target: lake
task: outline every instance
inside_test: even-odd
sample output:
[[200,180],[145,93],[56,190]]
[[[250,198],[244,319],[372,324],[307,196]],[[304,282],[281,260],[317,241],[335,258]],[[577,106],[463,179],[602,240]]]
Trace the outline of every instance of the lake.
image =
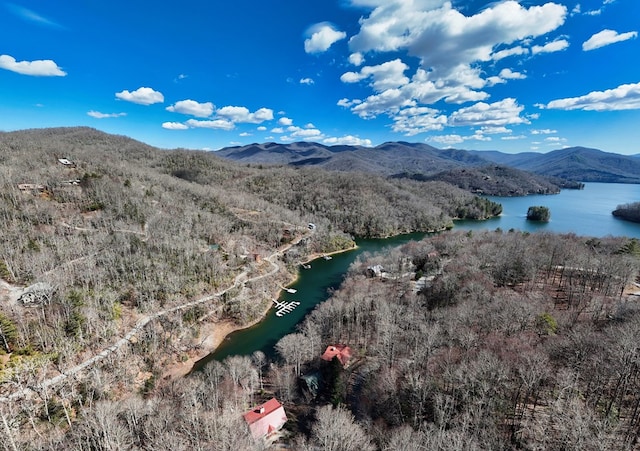
[[[499,227],[503,230],[516,229],[533,232],[548,231],[600,237],[610,235],[640,238],[640,224],[632,223],[617,219],[610,213],[620,204],[640,201],[640,185],[587,183],[583,190],[564,190],[558,195],[535,195],[515,198],[487,197],[503,205],[503,214],[499,217],[484,221],[457,221],[454,230],[494,230]],[[417,233],[382,239],[358,240],[358,249],[336,255],[330,260],[319,259],[312,261],[310,270],[301,269],[300,278],[290,286],[298,291],[294,295],[283,291],[280,300],[285,302],[295,300],[301,303],[293,312],[282,317],[277,317],[273,308],[262,322],[249,328],[230,334],[214,352],[197,363],[194,369],[198,369],[211,360],[221,360],[230,355],[249,355],[259,349],[269,357],[275,357],[274,346],[282,336],[294,332],[297,324],[319,303],[329,298],[331,290],[339,287],[348,268],[355,259],[364,252],[378,252],[387,247],[397,246],[422,238],[427,234]],[[551,221],[547,223],[537,223],[525,220],[528,207],[537,205],[547,206],[551,212]]]
[[[506,231],[512,228],[533,232],[542,230],[563,233],[572,232],[577,234],[601,237],[609,235],[616,236],[626,236],[640,238],[640,224],[617,219],[611,213],[618,205],[640,201],[640,185],[626,184],[586,183],[584,190],[564,190],[558,195],[534,195],[522,197],[486,197],[503,205],[503,214],[499,217],[484,221],[460,221],[456,223],[456,229],[480,230],[501,228]],[[551,213],[551,221],[547,223],[538,223],[526,220],[526,214],[529,206],[547,206]]]

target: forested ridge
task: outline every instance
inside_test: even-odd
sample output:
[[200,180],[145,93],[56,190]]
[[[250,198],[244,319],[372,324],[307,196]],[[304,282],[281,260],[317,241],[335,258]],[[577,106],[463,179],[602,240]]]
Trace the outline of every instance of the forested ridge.
[[[61,447],[62,442],[77,449],[160,448],[149,445],[164,434],[152,438],[147,430],[145,442],[117,441],[118,425],[91,422],[96,418],[119,417],[121,404],[108,405],[108,400],[128,399],[143,410],[150,408],[148,403],[164,403],[153,391],[166,366],[203,351],[202,328],[215,328],[222,320],[244,325],[262,316],[278,286],[293,278],[297,261],[270,262],[278,249],[304,238],[294,249],[300,257],[352,247],[354,235],[385,236],[401,232],[441,230],[451,227],[453,217],[483,218],[499,213],[501,207],[441,182],[389,181],[376,176],[279,167],[264,168],[230,163],[209,152],[156,149],[122,136],[108,135],[89,128],[62,128],[0,133],[0,219],[3,232],[0,259],[0,398],[16,400],[0,404],[5,449]],[[59,384],[41,385],[99,354],[105,357]],[[250,405],[245,397],[235,397],[235,409],[244,410]],[[152,401],[128,397],[133,393],[146,393]],[[312,234],[306,226],[311,222],[317,225]],[[199,441],[179,435],[175,440]],[[172,409],[174,399],[168,399],[166,409]]]

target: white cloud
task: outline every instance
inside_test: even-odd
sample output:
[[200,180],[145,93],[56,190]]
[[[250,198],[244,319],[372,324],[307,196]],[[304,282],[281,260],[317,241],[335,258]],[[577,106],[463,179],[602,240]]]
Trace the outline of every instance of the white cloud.
[[322,136],[322,132],[317,129],[303,129],[296,127],[292,128],[294,129],[289,130],[291,136],[295,138],[310,139],[314,138],[314,139]]
[[499,75],[501,78],[510,80],[517,79],[525,79],[526,75],[522,73],[519,72],[515,72],[508,68],[502,69]]
[[501,137],[501,140],[519,140],[526,139],[526,136],[524,135],[516,135],[512,136],[505,136]]
[[582,44],[582,49],[585,51],[589,51],[615,43],[625,41],[631,39],[636,38],[638,34],[636,31],[628,32],[620,34],[613,30],[606,29],[595,34]]
[[284,129],[281,127],[276,127],[271,130],[271,133],[281,134],[284,133]]
[[300,84],[302,84],[311,85],[315,83],[313,79],[306,77],[308,78],[303,78],[300,80]]
[[428,138],[428,141],[434,142],[450,146],[455,144],[459,144],[465,141],[462,136],[455,134],[450,134],[448,135],[439,135]]
[[[360,21],[360,31],[349,40],[350,62],[357,65],[367,54],[392,54],[394,59],[375,66],[366,66],[343,74],[340,79],[346,83],[367,81],[374,93],[361,101],[345,98],[338,101],[339,105],[366,119],[385,114],[392,118],[394,130],[407,134],[413,134],[438,129],[446,125],[456,125],[470,114],[472,110],[463,109],[448,119],[442,114],[417,114],[416,118],[411,117],[411,112],[440,101],[459,105],[469,102],[482,102],[490,97],[485,88],[511,80],[527,78],[524,71],[505,70],[499,75],[487,75],[482,63],[491,63],[511,56],[531,55],[530,48],[538,39],[557,29],[566,21],[567,9],[564,5],[549,2],[539,6],[523,7],[518,1],[510,0],[490,3],[476,14],[467,16],[453,6],[454,2],[447,0],[351,0],[351,4],[371,10]],[[505,111],[506,104],[496,103],[501,109],[497,113],[505,116],[491,118],[490,112],[484,112],[477,120],[479,125],[486,125],[483,121],[498,121],[504,124],[529,122],[527,118],[519,117],[523,107]],[[550,44],[535,46],[536,51],[557,51],[569,44],[563,38]],[[412,77],[408,72],[411,68],[404,56],[398,57],[403,52],[418,59],[419,65]]]
[[243,132],[238,135],[242,137],[247,137],[252,136],[252,134],[247,132]]
[[541,46],[539,45],[535,45],[530,49],[534,55],[542,53],[552,53],[565,50],[569,47],[569,42],[565,39],[559,39],[554,41],[553,41]]
[[171,130],[184,130],[189,128],[188,126],[182,123],[172,122],[166,122],[162,123],[162,128],[163,128]]
[[557,133],[557,130],[549,129],[535,129],[530,131],[530,133],[534,135],[547,134],[553,134]]
[[203,120],[189,119],[186,124],[194,128],[205,128],[223,130],[231,130],[235,128],[235,126],[233,122],[223,119],[207,120]]
[[612,111],[640,109],[640,82],[633,84],[625,84],[615,88],[602,91],[594,91],[582,96],[553,100],[542,107],[549,109],[572,110],[601,111]]
[[179,101],[172,105],[167,107],[166,110],[172,112],[190,115],[203,118],[211,116],[215,108],[214,104],[210,102],[200,103],[193,100],[188,99],[186,100]]
[[511,56],[527,55],[530,51],[528,49],[521,46],[516,46],[511,48],[505,49],[492,53],[491,57],[493,61],[498,61]]
[[519,115],[523,111],[524,107],[517,104],[516,100],[512,98],[508,98],[491,104],[480,102],[472,106],[460,109],[451,114],[449,118],[449,125],[456,126],[502,126],[506,125],[528,123],[528,120]]
[[568,141],[564,138],[556,137],[548,137],[543,140],[546,141],[546,142],[555,144],[556,143],[564,142]]
[[341,76],[341,80],[345,83],[352,83],[371,78],[372,80],[371,85],[375,91],[380,92],[388,89],[392,89],[407,84],[410,79],[403,74],[409,67],[399,59],[396,59],[376,66],[365,66],[358,73],[352,72],[345,73]]
[[141,87],[136,90],[132,92],[124,90],[115,94],[116,98],[130,102],[143,105],[149,105],[164,102],[164,98],[163,94],[148,87]]
[[492,51],[498,44],[509,44],[525,38],[541,36],[556,29],[563,24],[567,13],[566,7],[553,3],[527,8],[512,0],[496,3],[469,17],[454,9],[450,1],[415,1],[392,0],[375,4],[375,8],[369,17],[361,19],[361,28],[358,34],[350,39],[349,46],[352,51],[365,53],[371,51],[386,52],[407,49],[410,54],[420,58],[422,67],[431,69],[435,76],[446,76],[450,70],[462,64],[468,65],[475,61],[487,61],[491,59]]
[[257,124],[274,119],[273,110],[266,108],[261,108],[252,113],[245,107],[231,106],[226,106],[217,110],[217,115],[222,117],[234,123],[252,123]]
[[509,134],[513,131],[503,126],[497,126],[499,127],[492,126],[489,126],[485,127],[481,127],[480,133],[485,134]]
[[123,112],[119,113],[103,113],[96,111],[92,110],[88,112],[87,111],[87,115],[97,119],[114,118],[126,116],[126,113]]
[[268,128],[264,126],[260,126],[255,129],[258,131],[266,131],[267,129]]
[[311,27],[308,31],[310,37],[305,40],[304,43],[305,52],[310,53],[317,53],[327,51],[331,45],[340,40],[346,38],[346,33],[341,31],[337,31],[334,26],[326,22],[322,22]]
[[350,135],[346,135],[342,137],[335,137],[325,138],[322,142],[328,145],[344,145],[355,146],[372,147],[372,141],[369,139],[365,139]]
[[350,54],[348,59],[351,64],[355,66],[360,66],[364,63],[365,59],[362,53],[358,52],[357,52]]
[[293,124],[293,120],[287,117],[282,117],[278,120],[278,124],[285,126],[289,126]]
[[389,89],[381,93],[370,96],[363,101],[357,104],[352,108],[352,112],[366,119],[373,118],[380,114],[394,114],[404,107],[411,107],[416,105],[416,103],[407,92],[397,89]]
[[27,21],[53,28],[64,29],[61,25],[33,11],[23,7],[10,3],[6,3],[5,6],[12,12],[23,19]]
[[439,111],[428,107],[410,107],[401,110],[393,117],[394,121],[392,128],[395,131],[410,136],[425,132],[442,130],[447,123],[447,117],[439,113]]
[[0,55],[0,68],[25,75],[36,76],[66,76],[67,74],[52,60],[18,61],[10,55]]

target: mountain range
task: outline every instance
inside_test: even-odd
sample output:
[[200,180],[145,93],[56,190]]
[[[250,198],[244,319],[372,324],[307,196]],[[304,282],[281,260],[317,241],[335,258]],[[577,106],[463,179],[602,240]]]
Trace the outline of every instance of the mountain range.
[[459,149],[439,149],[423,143],[387,142],[372,148],[357,146],[330,146],[309,142],[296,142],[291,144],[268,143],[224,148],[215,153],[219,156],[245,163],[302,166],[316,166],[331,170],[368,172],[389,176],[407,175],[434,178],[449,171],[463,167],[480,171],[481,177],[488,175],[482,173],[487,167],[500,165],[544,176],[580,182],[640,183],[640,159],[636,156],[627,156],[584,147],[574,147],[551,151],[545,154],[530,152],[511,154],[495,151],[470,151]]

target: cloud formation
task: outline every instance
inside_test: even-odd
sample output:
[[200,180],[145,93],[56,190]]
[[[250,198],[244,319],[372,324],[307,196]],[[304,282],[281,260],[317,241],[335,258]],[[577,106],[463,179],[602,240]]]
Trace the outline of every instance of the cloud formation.
[[167,129],[172,130],[185,130],[189,128],[186,124],[175,122],[164,122],[161,127]]
[[164,98],[163,94],[148,87],[141,87],[136,90],[132,92],[124,90],[115,94],[116,98],[126,101],[138,104],[145,105],[149,105],[164,102]]
[[190,115],[203,118],[211,116],[213,114],[215,107],[213,103],[211,102],[200,103],[193,100],[188,99],[186,100],[179,101],[172,105],[166,108],[167,111]]
[[350,135],[346,135],[342,137],[331,137],[323,139],[323,143],[329,145],[346,145],[353,146],[372,147],[372,141],[369,139],[365,139]]
[[[370,14],[360,19],[360,31],[349,40],[350,62],[358,66],[368,54],[379,56],[388,53],[394,55],[394,59],[376,65],[362,66],[359,71],[344,72],[340,79],[344,83],[368,82],[374,93],[363,99],[341,99],[337,104],[368,120],[386,113],[393,121],[392,130],[410,135],[442,129],[446,126],[499,126],[529,122],[520,115],[524,108],[513,99],[506,99],[489,104],[484,102],[490,95],[485,89],[508,81],[526,78],[526,74],[507,68],[495,68],[495,62],[509,57],[561,51],[570,45],[566,39],[557,37],[551,42],[536,44],[536,39],[558,29],[567,18],[567,7],[551,2],[538,6],[525,7],[513,0],[493,3],[475,14],[467,16],[453,7],[451,1],[441,0],[350,0],[355,6],[372,8]],[[441,101],[454,106],[477,101],[473,106],[460,109],[449,115],[429,107]],[[399,51],[418,58],[419,65],[414,70],[398,55]]]
[[601,111],[615,111],[640,109],[640,82],[633,84],[625,84],[615,88],[602,91],[594,91],[582,96],[554,100],[541,107],[551,109],[570,110]]
[[204,128],[220,130],[231,130],[235,128],[235,126],[233,122],[224,119],[206,120],[202,120],[190,119],[186,121],[186,125],[195,128]]
[[304,43],[305,52],[310,53],[319,53],[327,50],[336,42],[346,38],[346,33],[335,29],[333,25],[327,22],[322,22],[311,27],[308,31],[310,37],[305,40]]
[[25,75],[36,76],[66,76],[67,74],[52,60],[18,61],[13,57],[9,55],[0,55],[0,68]]
[[10,3],[5,3],[6,7],[13,13],[19,17],[29,22],[36,23],[36,24],[52,28],[62,29],[65,28],[53,21],[29,9]]
[[123,112],[119,113],[103,113],[96,111],[92,110],[88,112],[87,111],[87,115],[97,119],[114,118],[126,116],[126,113]]
[[620,34],[613,30],[605,29],[595,34],[582,44],[582,49],[585,51],[590,51],[596,49],[615,43],[625,41],[631,39],[636,38],[638,34],[636,31],[628,32]]
[[266,108],[261,108],[252,113],[246,107],[230,106],[225,106],[216,111],[217,115],[233,123],[246,123],[259,124],[266,121],[273,120],[274,117],[273,110]]

